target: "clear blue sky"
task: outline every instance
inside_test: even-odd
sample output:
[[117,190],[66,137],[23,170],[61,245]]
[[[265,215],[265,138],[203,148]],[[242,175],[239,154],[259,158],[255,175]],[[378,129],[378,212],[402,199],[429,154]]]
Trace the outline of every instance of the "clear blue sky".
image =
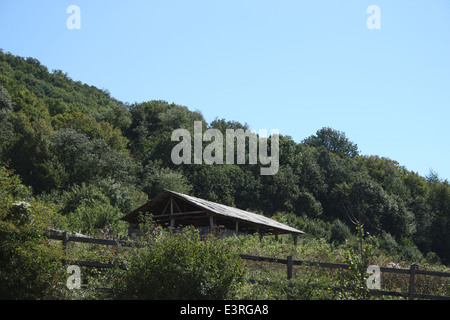
[[[210,0],[118,1],[50,0],[44,1],[0,0],[0,48],[15,55],[37,58],[51,70],[60,68],[72,78],[109,91],[113,97],[129,103],[160,99],[200,110],[209,122],[216,117],[248,123],[253,129],[279,129],[281,134],[291,136],[297,143],[326,126],[345,132],[348,138],[357,144],[362,154],[383,156],[397,161],[408,169],[425,176],[432,168],[443,179],[450,179],[450,0],[312,0],[308,1],[292,0]],[[69,30],[66,25],[68,6],[73,4],[81,9],[81,30]],[[381,11],[381,30],[368,30],[366,22],[370,15],[366,11],[370,5],[378,5]]]

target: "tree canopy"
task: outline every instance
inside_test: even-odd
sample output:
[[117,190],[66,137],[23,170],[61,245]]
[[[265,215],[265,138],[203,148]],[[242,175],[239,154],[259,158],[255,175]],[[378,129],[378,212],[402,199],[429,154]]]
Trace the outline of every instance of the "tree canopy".
[[[270,216],[284,216],[289,223],[296,224],[312,235],[334,241],[350,229],[356,220],[364,224],[366,229],[375,236],[386,237],[387,233],[392,240],[403,244],[408,238],[424,255],[433,251],[445,262],[450,262],[450,185],[435,173],[426,178],[408,170],[394,160],[375,155],[361,155],[356,144],[341,131],[326,126],[300,142],[293,141],[291,137],[280,135],[279,158],[279,172],[272,176],[260,176],[260,164],[210,165],[205,163],[196,165],[175,165],[169,156],[176,142],[171,141],[171,134],[176,129],[183,128],[193,133],[194,121],[202,121],[204,128],[218,129],[225,135],[227,129],[248,129],[248,124],[219,118],[207,124],[201,112],[174,103],[158,100],[129,104],[114,99],[107,91],[73,80],[63,70],[50,71],[36,59],[19,57],[0,51],[0,161],[10,177],[12,172],[39,202],[55,205],[55,214],[62,216],[56,221],[66,228],[96,232],[107,222],[118,232],[124,232],[117,219],[166,188]],[[97,216],[89,223],[84,218],[89,212]]]

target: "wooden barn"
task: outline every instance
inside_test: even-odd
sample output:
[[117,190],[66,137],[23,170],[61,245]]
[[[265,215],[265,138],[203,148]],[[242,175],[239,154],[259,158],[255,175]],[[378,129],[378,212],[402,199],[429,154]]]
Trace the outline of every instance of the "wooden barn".
[[305,233],[303,232],[262,215],[227,206],[191,196],[167,190],[150,201],[136,209],[121,219],[129,223],[129,233],[139,233],[138,222],[140,213],[147,214],[151,214],[154,222],[158,225],[176,228],[182,226],[193,226],[200,230],[201,233],[207,233],[214,229],[218,229],[226,235],[237,234],[252,234],[257,233],[261,236],[268,235],[272,235],[289,234],[293,235],[295,244],[297,241],[297,236]]

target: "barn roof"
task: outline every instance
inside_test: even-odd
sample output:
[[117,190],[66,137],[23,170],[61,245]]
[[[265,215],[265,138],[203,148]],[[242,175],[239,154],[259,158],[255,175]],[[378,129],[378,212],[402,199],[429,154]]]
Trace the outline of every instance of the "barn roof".
[[[253,225],[257,228],[265,230],[268,233],[280,233],[299,234],[303,234],[304,232],[274,220],[265,216],[236,208],[213,202],[168,190],[166,191],[122,218],[122,220],[130,222],[132,221],[136,222],[139,213],[149,212],[160,217],[165,216],[170,218],[171,213],[166,213],[169,199],[172,197],[179,199],[213,216],[224,218]],[[175,214],[180,216],[184,213],[178,207],[179,213]],[[184,214],[188,214],[186,211]]]

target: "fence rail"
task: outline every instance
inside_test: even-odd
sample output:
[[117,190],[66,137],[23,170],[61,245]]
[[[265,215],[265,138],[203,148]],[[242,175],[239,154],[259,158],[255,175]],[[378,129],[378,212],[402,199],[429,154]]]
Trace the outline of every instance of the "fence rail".
[[[444,277],[450,277],[450,273],[424,270],[420,270],[416,264],[412,264],[409,269],[401,268],[396,268],[380,267],[380,273],[409,274],[409,291],[407,292],[390,291],[370,289],[368,294],[375,295],[379,295],[398,296],[408,298],[409,300],[418,299],[445,300],[450,300],[450,296],[443,296],[415,293],[415,275],[421,274],[424,275]],[[287,266],[287,279],[292,279],[293,275],[293,265],[302,265],[315,266],[327,268],[344,269],[349,269],[349,266],[346,264],[321,262],[301,260],[293,260],[293,256],[289,256],[285,259],[247,255],[240,255],[241,259],[255,261],[259,261],[284,264]]]
[[[46,234],[49,239],[62,241],[63,246],[66,258],[68,255],[68,242],[84,243],[115,246],[119,245],[126,246],[133,246],[137,244],[134,242],[122,240],[111,240],[105,239],[93,238],[82,236],[70,236],[67,231],[51,230]],[[66,264],[71,264],[88,267],[101,268],[114,268],[118,267],[122,269],[126,268],[122,265],[118,265],[109,263],[97,262],[85,261],[65,260]]]
[[[424,270],[420,270],[416,264],[412,264],[409,269],[403,268],[399,268],[379,267],[381,273],[405,274],[409,275],[409,292],[387,291],[370,289],[368,294],[375,295],[383,295],[404,297],[411,300],[415,299],[450,300],[450,296],[443,296],[415,293],[415,276],[420,274],[425,275],[443,277],[450,277],[450,273]],[[293,256],[288,256],[284,259],[269,257],[265,257],[241,254],[240,258],[244,260],[257,261],[284,264],[286,265],[287,279],[292,279],[293,275],[293,265],[304,265],[335,269],[347,269],[350,267],[346,264],[299,260],[293,260]],[[52,230],[46,235],[50,239],[62,241],[67,257],[67,248],[68,242],[88,243],[101,245],[124,246],[134,246],[138,245],[136,242],[123,240],[113,240],[93,238],[82,236],[70,236],[67,232]],[[88,267],[103,268],[120,268],[125,269],[123,265],[119,265],[108,263],[84,261],[71,261],[67,260],[66,262],[72,264]]]

